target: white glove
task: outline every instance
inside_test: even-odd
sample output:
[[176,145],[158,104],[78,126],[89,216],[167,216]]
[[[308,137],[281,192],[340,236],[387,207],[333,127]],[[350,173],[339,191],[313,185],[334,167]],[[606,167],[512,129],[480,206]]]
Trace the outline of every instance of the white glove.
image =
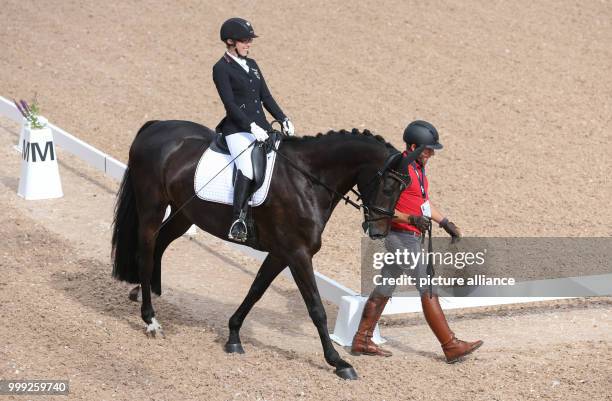
[[268,139],[268,135],[266,131],[253,122],[250,126],[251,130],[251,132],[255,137],[257,141],[264,141]]
[[295,129],[293,124],[289,118],[285,118],[285,119],[282,123],[283,128],[286,133],[290,136],[296,135],[295,134]]

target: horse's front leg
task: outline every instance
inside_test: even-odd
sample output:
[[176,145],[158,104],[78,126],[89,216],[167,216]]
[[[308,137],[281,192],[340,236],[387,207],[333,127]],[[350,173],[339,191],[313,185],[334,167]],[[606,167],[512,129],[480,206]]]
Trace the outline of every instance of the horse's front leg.
[[334,347],[328,332],[326,313],[319,294],[312,265],[312,256],[304,252],[297,252],[290,262],[290,267],[293,277],[306,304],[310,316],[318,331],[323,348],[325,360],[331,365],[335,367],[335,374],[344,379],[356,380],[358,376],[352,365],[342,359]]
[[244,320],[254,305],[263,295],[271,283],[286,266],[286,265],[269,253],[261,266],[251,287],[247,295],[239,307],[229,320],[229,337],[224,350],[229,353],[244,353],[241,343],[239,332]]

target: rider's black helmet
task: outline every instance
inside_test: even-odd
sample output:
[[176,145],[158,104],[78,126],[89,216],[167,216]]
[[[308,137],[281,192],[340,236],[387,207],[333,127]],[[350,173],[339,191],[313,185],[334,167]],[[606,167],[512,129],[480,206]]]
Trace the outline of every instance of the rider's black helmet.
[[243,39],[250,38],[254,38],[259,37],[255,33],[253,28],[251,24],[246,20],[241,18],[231,18],[225,21],[222,25],[220,31],[220,39],[224,42],[228,39],[238,40]]
[[420,145],[425,145],[429,148],[438,150],[443,148],[443,145],[439,141],[439,135],[435,127],[431,123],[424,121],[418,120],[410,123],[404,131],[403,138],[404,142],[409,145],[413,144]]

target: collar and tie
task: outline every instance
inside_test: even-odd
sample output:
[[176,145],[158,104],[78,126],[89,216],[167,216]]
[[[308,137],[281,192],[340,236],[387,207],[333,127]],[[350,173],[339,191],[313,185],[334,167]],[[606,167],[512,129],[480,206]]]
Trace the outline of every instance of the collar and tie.
[[226,54],[239,64],[247,73],[248,74],[250,69],[245,58],[237,57],[232,54],[228,52],[226,52]]

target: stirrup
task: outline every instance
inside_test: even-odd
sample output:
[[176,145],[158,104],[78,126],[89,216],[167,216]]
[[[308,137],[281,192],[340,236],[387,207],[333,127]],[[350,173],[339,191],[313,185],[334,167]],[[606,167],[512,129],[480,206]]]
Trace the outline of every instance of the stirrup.
[[[245,220],[246,215],[245,211],[241,211],[240,216],[233,222],[231,226],[228,234],[228,238],[240,242],[247,242],[248,233],[247,226]],[[235,234],[231,234],[234,232],[235,230]]]

